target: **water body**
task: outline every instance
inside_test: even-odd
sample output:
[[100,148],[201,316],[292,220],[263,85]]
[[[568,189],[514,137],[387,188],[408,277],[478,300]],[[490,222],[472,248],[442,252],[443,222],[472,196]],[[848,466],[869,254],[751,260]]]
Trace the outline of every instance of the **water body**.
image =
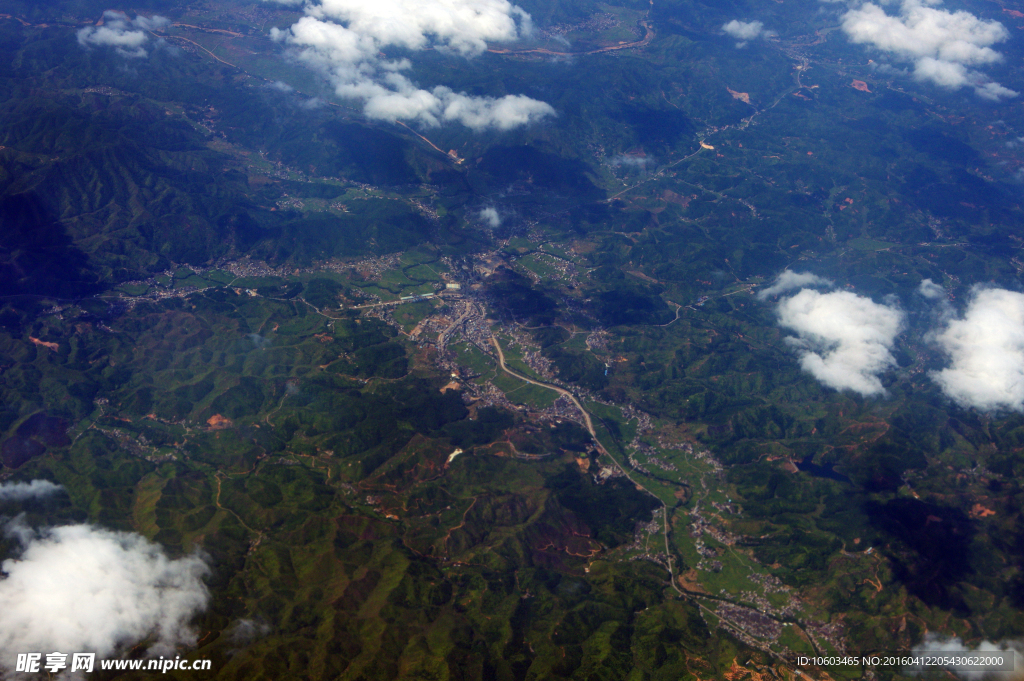
[[808,455],[801,461],[795,464],[799,471],[806,472],[815,477],[826,478],[843,482],[852,483],[851,479],[848,476],[835,472],[831,466],[826,467],[812,463],[813,455]]

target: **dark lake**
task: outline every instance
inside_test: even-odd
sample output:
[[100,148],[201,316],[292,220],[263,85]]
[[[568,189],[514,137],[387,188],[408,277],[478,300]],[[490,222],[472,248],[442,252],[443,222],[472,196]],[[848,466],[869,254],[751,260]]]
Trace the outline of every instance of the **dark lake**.
[[815,477],[821,477],[848,483],[853,481],[847,476],[836,472],[831,468],[812,463],[813,455],[808,455],[801,461],[795,464],[799,471],[806,472]]

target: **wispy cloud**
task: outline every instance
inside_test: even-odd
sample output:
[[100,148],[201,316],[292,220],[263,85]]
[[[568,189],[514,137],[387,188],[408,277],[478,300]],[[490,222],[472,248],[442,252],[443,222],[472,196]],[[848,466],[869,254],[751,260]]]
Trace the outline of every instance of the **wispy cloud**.
[[79,43],[84,46],[105,46],[114,47],[123,57],[142,58],[148,56],[148,51],[143,47],[150,39],[149,31],[166,28],[171,22],[164,17],[156,16],[150,17],[138,16],[134,19],[129,19],[125,13],[114,10],[106,10],[103,15],[104,21],[102,26],[92,26],[80,29],[76,34]]
[[193,556],[170,560],[159,546],[134,533],[114,532],[84,524],[55,527],[37,533],[17,521],[7,526],[7,535],[18,537],[23,544],[21,554],[0,564],[5,576],[0,582],[0,668],[14,663],[17,653],[30,651],[95,652],[101,657],[113,656],[142,641],[151,640],[150,654],[172,654],[176,646],[195,644],[196,637],[188,622],[206,607],[209,595],[202,579],[210,571],[202,559]]
[[811,273],[799,273],[788,270],[784,270],[772,285],[758,292],[755,296],[762,301],[769,297],[800,288],[816,286],[823,286],[830,287],[834,284],[832,281]]
[[454,121],[478,131],[488,129],[509,130],[556,114],[549,104],[521,95],[497,97],[473,96],[439,85],[428,90],[419,88],[403,73],[412,66],[408,58],[386,60],[381,51],[392,46],[415,53],[428,48],[470,59],[485,52],[488,41],[510,42],[532,32],[530,14],[505,0],[331,0],[305,3],[305,16],[287,30],[272,29],[271,37],[296,48],[298,59],[323,73],[332,83],[338,96],[361,101],[367,117],[386,120],[413,120],[431,126]]
[[608,164],[614,167],[624,167],[641,169],[645,169],[650,165],[654,165],[654,159],[647,156],[641,156],[626,154],[618,154],[608,159]]
[[21,482],[10,482],[0,484],[0,502],[19,501],[23,501],[32,498],[39,498],[53,495],[63,489],[63,487],[46,480],[41,480],[37,479],[27,483]]
[[848,389],[866,396],[886,393],[878,376],[896,364],[891,352],[896,337],[903,325],[903,312],[893,307],[875,303],[868,298],[844,291],[823,294],[811,289],[804,289],[795,295],[781,301],[777,307],[779,324],[796,332],[797,336],[785,340],[801,354],[801,366],[822,383],[837,390]]

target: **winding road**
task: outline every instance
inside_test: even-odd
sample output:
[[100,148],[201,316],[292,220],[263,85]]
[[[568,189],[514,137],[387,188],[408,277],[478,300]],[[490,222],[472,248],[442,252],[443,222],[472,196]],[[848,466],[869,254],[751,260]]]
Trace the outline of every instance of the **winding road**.
[[671,586],[681,595],[685,595],[676,583],[673,560],[669,547],[668,531],[669,527],[669,509],[663,501],[632,478],[624,467],[607,451],[598,438],[591,416],[574,394],[567,390],[556,385],[546,383],[529,378],[507,367],[501,346],[495,337],[491,336],[490,340],[496,351],[500,368],[505,372],[514,377],[534,385],[553,390],[569,398],[582,414],[587,429],[599,451],[613,461],[626,478],[638,488],[646,492],[656,499],[661,504],[663,517],[662,527]]

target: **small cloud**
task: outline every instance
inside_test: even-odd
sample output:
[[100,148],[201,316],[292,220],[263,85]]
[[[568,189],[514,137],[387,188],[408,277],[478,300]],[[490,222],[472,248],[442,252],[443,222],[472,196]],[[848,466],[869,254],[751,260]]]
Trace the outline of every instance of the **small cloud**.
[[[928,633],[922,643],[912,649],[913,654],[923,656],[947,654],[980,653],[1009,653],[1013,658],[1013,671],[1003,672],[991,672],[968,664],[947,666],[946,668],[967,681],[980,681],[984,679],[1019,679],[1024,665],[1024,644],[1017,641],[1003,641],[995,643],[985,640],[980,643],[974,648],[967,647],[959,637],[944,637],[935,633]],[[916,674],[925,671],[921,667],[909,671]]]
[[170,20],[164,17],[155,15],[151,17],[147,17],[140,15],[130,22],[135,27],[145,31],[162,30],[170,26]]
[[804,289],[795,295],[780,302],[777,308],[779,324],[796,332],[797,336],[785,340],[801,354],[801,366],[823,384],[838,390],[851,390],[865,396],[884,394],[884,389],[878,376],[897,363],[890,352],[903,323],[903,313],[894,307],[875,303],[868,298],[844,291],[823,294],[811,289]]
[[284,93],[290,93],[294,91],[294,88],[283,81],[276,80],[266,86],[270,88]]
[[762,36],[766,34],[763,23],[758,21],[745,22],[733,19],[722,26],[722,30],[728,35],[740,41],[748,41]]
[[64,489],[61,485],[58,485],[46,480],[37,479],[28,483],[20,482],[12,482],[0,484],[0,502],[15,501],[24,501],[33,498],[39,498],[53,495]]
[[882,62],[872,62],[868,67],[875,73],[880,75],[902,77],[908,77],[911,75],[910,71],[905,68],[898,68],[888,63]]
[[501,217],[497,210],[493,207],[486,207],[480,211],[478,215],[480,220],[493,229],[500,227],[502,223]]
[[989,81],[978,85],[974,86],[975,93],[980,97],[987,100],[997,102],[1002,100],[1016,97],[1019,93],[1003,86],[993,81]]
[[117,52],[125,57],[143,58],[149,55],[144,46],[150,39],[149,31],[164,29],[170,25],[170,20],[160,16],[146,17],[140,15],[134,19],[129,19],[125,13],[113,10],[106,10],[103,15],[103,25],[82,28],[76,34],[79,44],[86,47],[94,46],[96,47],[107,46],[116,48]]
[[760,291],[756,295],[757,299],[764,300],[769,297],[800,288],[815,286],[822,286],[829,287],[833,286],[833,281],[823,278],[811,273],[797,273],[790,270],[784,270],[777,278],[773,285]]
[[631,168],[644,169],[655,161],[650,157],[625,154],[619,154],[608,159],[608,164],[614,167],[627,167]]
[[3,578],[0,584],[0,671],[15,661],[17,652],[35,651],[94,652],[102,658],[117,655],[142,641],[151,640],[150,654],[172,655],[177,646],[195,644],[197,634],[188,626],[190,619],[204,609],[210,597],[202,579],[210,570],[198,556],[169,560],[162,548],[138,534],[112,531],[85,524],[56,527],[36,532],[16,520],[6,527],[8,535],[18,537],[22,543],[21,554],[2,563]]
[[261,621],[249,619],[241,619],[231,626],[226,633],[230,643],[236,646],[244,646],[268,635],[273,629],[266,623]]
[[271,345],[272,341],[268,338],[261,335],[257,333],[249,333],[248,337],[255,347],[259,349],[263,349],[270,345]]
[[930,374],[946,395],[961,405],[987,411],[1002,409],[1024,411],[1024,294],[1001,289],[976,289],[961,319],[951,319],[943,330],[933,335],[933,339],[951,360],[950,367]]
[[946,291],[942,286],[934,282],[929,278],[927,278],[922,281],[917,290],[919,294],[928,299],[933,300],[946,299]]

